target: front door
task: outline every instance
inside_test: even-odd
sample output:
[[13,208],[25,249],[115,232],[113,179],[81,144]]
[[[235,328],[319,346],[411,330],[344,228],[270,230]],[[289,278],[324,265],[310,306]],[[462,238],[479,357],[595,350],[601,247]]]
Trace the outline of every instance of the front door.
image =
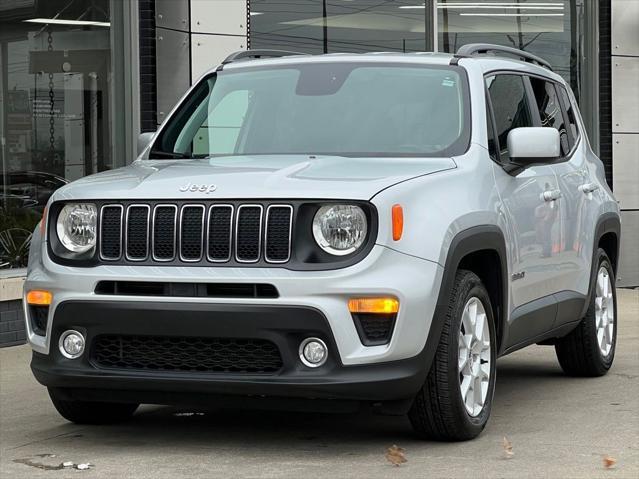
[[[555,319],[556,308],[552,294],[557,291],[557,283],[561,273],[556,267],[561,238],[560,215],[562,198],[557,178],[552,167],[548,165],[532,166],[515,176],[506,172],[498,163],[508,161],[507,136],[513,128],[535,126],[525,77],[511,73],[491,75],[486,78],[486,85],[495,127],[499,161],[494,164],[495,180],[502,202],[501,206],[507,237],[507,246],[509,253],[510,312],[507,345],[513,345],[551,329]],[[542,310],[541,315],[528,313]]]

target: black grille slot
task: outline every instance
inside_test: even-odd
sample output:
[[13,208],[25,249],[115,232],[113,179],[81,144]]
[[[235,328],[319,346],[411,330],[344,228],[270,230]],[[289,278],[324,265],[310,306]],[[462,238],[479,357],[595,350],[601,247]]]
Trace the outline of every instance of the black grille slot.
[[134,205],[129,207],[127,214],[126,243],[126,251],[128,259],[137,260],[145,260],[148,254],[148,231],[149,227],[148,223],[150,207],[145,205]]
[[277,345],[267,340],[257,339],[209,338],[187,337],[103,335],[96,337],[93,343],[92,357],[95,365],[102,368],[199,373],[271,374],[276,373],[282,366],[282,360]]
[[366,346],[370,346],[387,344],[391,338],[396,318],[396,314],[370,314],[361,313],[357,314],[353,314],[356,328],[360,337],[361,342]]
[[249,205],[238,208],[236,233],[236,259],[240,262],[257,262],[260,256],[261,242],[261,229],[262,207],[258,205]]
[[276,298],[280,295],[274,285],[263,283],[185,283],[163,282],[133,281],[100,281],[95,288],[95,293],[102,295],[157,296],[202,297],[231,298]]
[[233,213],[233,207],[230,205],[216,205],[211,208],[209,217],[208,230],[208,255],[210,260],[222,262],[230,260],[231,254],[231,236]]
[[290,247],[292,207],[288,206],[270,206],[267,212],[265,257],[268,262],[284,262],[288,261],[290,253]]
[[202,256],[203,228],[203,222],[205,207],[200,205],[194,205],[192,206],[185,206],[182,210],[180,232],[180,248],[181,258],[186,261],[198,261]]
[[120,258],[122,250],[121,246],[122,236],[122,217],[123,207],[118,205],[106,206],[102,209],[100,231],[100,252],[103,259],[109,259],[116,260]]
[[176,223],[177,207],[170,205],[155,207],[153,225],[153,253],[154,259],[161,261],[169,261],[175,257],[175,247],[176,237],[175,233]]

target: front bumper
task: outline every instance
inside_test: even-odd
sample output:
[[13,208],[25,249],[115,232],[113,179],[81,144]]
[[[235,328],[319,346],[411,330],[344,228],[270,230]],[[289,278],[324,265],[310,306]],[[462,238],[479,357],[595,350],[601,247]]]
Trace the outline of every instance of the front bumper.
[[[427,370],[425,351],[410,359],[369,365],[344,366],[339,357],[334,337],[327,320],[318,310],[306,307],[249,305],[236,305],[95,301],[69,301],[58,305],[51,332],[54,339],[69,329],[80,331],[86,336],[87,348],[83,355],[75,360],[66,359],[56,347],[47,355],[34,352],[31,368],[38,381],[48,387],[65,390],[74,398],[103,399],[107,389],[110,398],[136,402],[165,403],[183,402],[182,397],[191,395],[276,397],[368,401],[390,401],[411,398],[423,384]],[[125,335],[209,338],[251,338],[270,341],[276,345],[282,358],[282,369],[272,374],[179,372],[162,370],[142,370],[106,367],[101,366],[95,355],[94,341],[99,335]],[[326,364],[316,369],[306,368],[298,359],[298,345],[306,337],[318,337],[327,343],[329,354]]]
[[[53,292],[53,302],[49,311],[46,336],[35,334],[27,317],[28,338],[34,352],[31,370],[43,385],[77,393],[74,397],[100,396],[102,391],[109,390],[109,397],[124,397],[142,402],[173,403],[176,395],[251,395],[276,397],[333,398],[378,401],[387,401],[411,397],[423,383],[436,342],[429,338],[443,271],[438,264],[376,245],[365,259],[351,267],[328,271],[292,271],[282,268],[240,268],[141,266],[101,266],[90,268],[73,268],[55,264],[47,257],[45,248],[30,257],[30,269],[24,290],[45,289]],[[90,350],[80,359],[68,360],[58,350],[59,335],[67,329],[77,329],[88,335],[89,344],[98,333],[256,338],[267,338],[278,344],[284,365],[278,373],[269,375],[202,374],[103,369],[90,362]],[[279,291],[279,298],[195,298],[101,295],[95,293],[97,282],[106,281],[155,281],[221,283],[270,283]],[[347,306],[350,297],[367,295],[391,295],[399,299],[400,306],[390,343],[378,346],[363,346]],[[328,344],[330,360],[325,365],[314,370],[303,366],[296,355],[299,342],[308,336],[318,336]]]
[[[57,308],[67,301],[94,301],[156,303],[209,304],[243,306],[251,305],[304,307],[317,310],[325,317],[334,338],[341,363],[350,366],[396,361],[414,357],[422,351],[430,331],[444,269],[439,264],[401,253],[377,244],[362,261],[350,267],[327,271],[293,271],[282,268],[230,268],[174,266],[101,266],[89,268],[77,268],[58,265],[47,257],[45,244],[39,248],[32,248],[25,290],[42,289],[53,292],[53,302],[49,311],[47,334],[43,336],[35,334],[28,320],[26,326],[29,343],[34,351],[46,355],[57,346],[57,338],[51,336]],[[227,298],[194,298],[104,295],[96,295],[95,289],[98,282],[107,280],[120,281],[149,281],[213,283],[270,283],[279,290],[279,297],[271,299]],[[377,346],[363,346],[347,305],[350,297],[387,294],[396,297],[401,303],[390,344]],[[25,317],[30,313],[25,307]]]

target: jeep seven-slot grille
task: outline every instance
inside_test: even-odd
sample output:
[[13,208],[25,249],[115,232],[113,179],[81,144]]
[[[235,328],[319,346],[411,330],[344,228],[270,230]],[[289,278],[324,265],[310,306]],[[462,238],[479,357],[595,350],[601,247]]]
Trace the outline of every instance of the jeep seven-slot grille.
[[222,263],[233,261],[240,263],[256,263],[262,261],[270,263],[285,263],[290,260],[293,210],[292,205],[230,204],[159,204],[138,203],[129,205],[112,204],[101,207],[100,240],[100,257],[103,261],[154,262],[191,262]]

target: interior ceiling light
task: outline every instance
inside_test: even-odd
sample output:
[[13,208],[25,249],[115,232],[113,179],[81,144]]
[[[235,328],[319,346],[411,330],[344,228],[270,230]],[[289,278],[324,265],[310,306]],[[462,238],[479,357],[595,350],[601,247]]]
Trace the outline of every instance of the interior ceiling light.
[[481,16],[492,17],[496,16],[503,17],[551,17],[564,16],[564,13],[460,13],[459,16]]
[[35,18],[26,20],[23,21],[29,23],[46,24],[50,24],[82,26],[91,26],[110,27],[110,22],[87,21],[83,20],[73,20],[54,18]]
[[[563,10],[565,7],[563,3],[551,2],[520,3],[506,2],[492,2],[488,3],[470,2],[466,2],[462,3],[454,3],[438,4],[436,8],[443,9],[517,9],[538,9]],[[425,9],[425,4],[420,5],[405,5],[397,7],[400,9]]]

